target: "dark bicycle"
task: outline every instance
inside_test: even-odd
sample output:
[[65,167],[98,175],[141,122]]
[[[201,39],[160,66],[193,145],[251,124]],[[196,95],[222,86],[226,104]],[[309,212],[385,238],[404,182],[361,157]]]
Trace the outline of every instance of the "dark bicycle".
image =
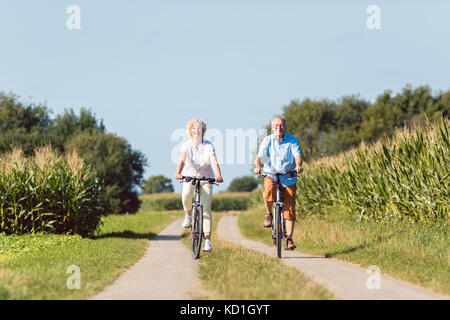
[[285,227],[284,210],[284,203],[282,197],[281,190],[282,188],[281,183],[280,176],[291,175],[289,176],[294,177],[298,173],[295,171],[289,171],[284,173],[275,173],[263,172],[263,174],[260,174],[259,177],[276,177],[276,180],[274,182],[277,186],[276,191],[276,195],[273,204],[273,209],[272,238],[277,248],[277,257],[281,259],[281,244],[284,240],[284,250],[287,250],[287,236]]
[[190,234],[191,242],[192,254],[194,259],[198,259],[200,256],[200,250],[204,236],[203,229],[203,206],[200,201],[200,192],[201,182],[204,181],[208,182],[208,183],[217,185],[214,178],[198,177],[187,177],[183,176],[180,183],[184,183],[191,182],[195,187],[195,199],[192,206],[192,215],[191,230]]

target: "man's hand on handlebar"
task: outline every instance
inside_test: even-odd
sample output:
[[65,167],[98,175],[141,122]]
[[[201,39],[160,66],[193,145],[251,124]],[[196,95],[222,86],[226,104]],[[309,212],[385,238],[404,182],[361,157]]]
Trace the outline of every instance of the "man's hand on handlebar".
[[260,175],[261,173],[261,167],[256,167],[253,169],[253,173]]
[[297,174],[297,175],[302,173],[303,171],[303,167],[296,167],[295,170]]

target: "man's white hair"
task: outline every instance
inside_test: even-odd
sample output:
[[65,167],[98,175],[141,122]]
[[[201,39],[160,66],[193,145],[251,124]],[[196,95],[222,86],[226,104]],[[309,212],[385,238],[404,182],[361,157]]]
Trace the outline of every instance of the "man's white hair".
[[281,115],[277,115],[273,117],[271,121],[271,126],[272,126],[275,119],[279,119],[282,120],[283,123],[286,128],[287,126],[287,120],[283,117]]

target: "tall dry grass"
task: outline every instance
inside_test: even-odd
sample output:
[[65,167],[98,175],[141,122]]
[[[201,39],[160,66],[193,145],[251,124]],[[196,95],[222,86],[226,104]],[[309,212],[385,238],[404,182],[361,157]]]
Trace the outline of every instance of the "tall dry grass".
[[450,216],[450,165],[449,120],[445,119],[438,123],[427,123],[423,128],[397,130],[393,138],[384,140],[370,145],[363,143],[358,147],[333,157],[326,157],[305,166],[304,174],[298,181],[297,205],[299,211],[305,214],[323,213],[326,207],[334,205],[344,205],[351,213],[358,214],[362,219],[367,218],[378,220],[395,219],[426,223],[437,221],[447,221]]
[[89,166],[85,165],[76,152],[69,154],[64,158],[57,155],[49,145],[36,149],[33,157],[26,158],[20,148],[14,147],[11,152],[1,155],[0,160],[0,231],[9,234],[18,234],[42,232],[79,234],[85,236],[93,233],[99,224],[103,212],[102,191],[94,170]]

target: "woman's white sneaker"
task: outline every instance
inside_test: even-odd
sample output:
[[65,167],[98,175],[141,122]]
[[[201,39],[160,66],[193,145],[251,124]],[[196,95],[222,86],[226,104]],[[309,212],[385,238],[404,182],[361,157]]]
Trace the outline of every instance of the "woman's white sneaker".
[[211,241],[208,239],[205,240],[205,245],[203,251],[207,252],[211,252],[212,250]]
[[189,228],[191,225],[191,216],[187,215],[186,214],[183,222],[182,225],[183,228]]

